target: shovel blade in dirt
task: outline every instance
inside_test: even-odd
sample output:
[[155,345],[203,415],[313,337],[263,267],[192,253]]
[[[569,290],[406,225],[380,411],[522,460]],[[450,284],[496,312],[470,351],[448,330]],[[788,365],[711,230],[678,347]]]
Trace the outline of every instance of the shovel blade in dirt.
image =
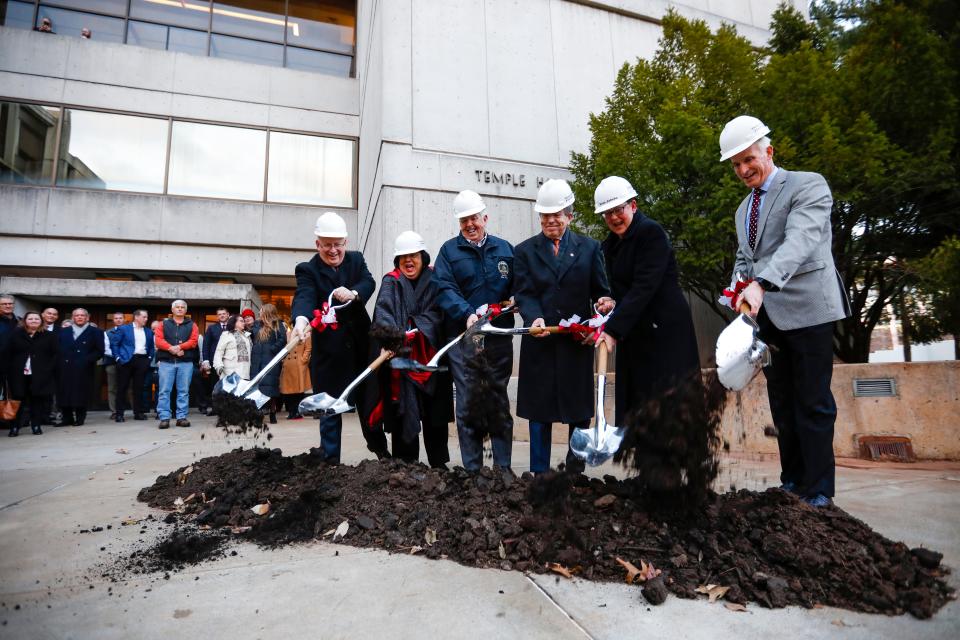
[[309,396],[303,399],[299,405],[300,414],[313,417],[320,416],[331,416],[356,410],[348,401],[349,394],[368,376],[387,360],[392,357],[390,352],[382,350],[381,354],[345,388],[339,397],[335,398],[323,392]]
[[597,370],[598,386],[595,422],[593,427],[575,429],[570,438],[570,448],[574,454],[590,466],[597,466],[605,462],[615,454],[621,445],[624,435],[624,429],[606,423],[604,408],[605,379],[608,351],[605,343],[600,343]]
[[393,357],[390,362],[390,367],[395,370],[421,372],[442,372],[448,369],[444,366],[425,364],[409,358],[405,358]]
[[735,391],[741,390],[747,386],[760,369],[770,364],[771,356],[769,348],[758,336],[759,328],[755,320],[749,316],[750,306],[745,302],[740,305],[740,314],[721,333],[716,342],[716,357],[718,380],[728,389]]

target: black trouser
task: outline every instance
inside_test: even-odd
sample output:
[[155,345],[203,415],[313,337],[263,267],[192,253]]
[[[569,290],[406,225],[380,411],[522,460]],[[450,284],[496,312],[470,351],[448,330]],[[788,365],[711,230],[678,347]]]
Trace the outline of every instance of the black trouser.
[[762,306],[758,318],[761,339],[774,348],[771,365],[764,369],[772,417],[778,432],[778,441],[781,463],[781,483],[793,482],[801,495],[811,497],[821,494],[833,498],[835,489],[835,464],[833,446],[834,427],[837,411],[831,388],[833,365],[833,322],[786,331],[775,328]]
[[51,395],[36,395],[32,393],[32,376],[24,376],[25,392],[20,405],[18,413],[13,424],[19,427],[25,426],[29,421],[32,428],[40,427],[48,417],[51,405]]
[[198,407],[208,408],[212,407],[212,393],[219,379],[218,375],[212,368],[208,370],[206,375],[202,374],[202,367],[200,376],[202,396],[198,403]]
[[[439,467],[450,461],[448,446],[448,423],[430,419],[433,414],[433,398],[427,394],[418,392],[419,410],[422,418],[421,425],[424,446],[430,466]],[[390,425],[384,425],[391,428],[391,452],[393,457],[412,463],[419,461],[419,436],[415,436],[409,440],[405,439],[402,426],[395,412],[391,412]]]
[[126,363],[117,365],[116,406],[117,414],[122,415],[128,407],[128,389],[132,380],[134,392],[133,397],[134,414],[143,414],[147,412],[143,402],[143,394],[144,382],[149,370],[150,359],[145,355],[135,355]]

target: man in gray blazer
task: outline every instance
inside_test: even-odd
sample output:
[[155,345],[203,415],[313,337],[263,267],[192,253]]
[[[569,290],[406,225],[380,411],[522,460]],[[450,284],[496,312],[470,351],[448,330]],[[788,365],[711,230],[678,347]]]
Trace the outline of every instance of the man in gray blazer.
[[832,445],[837,408],[830,388],[833,364],[833,323],[851,314],[845,290],[833,261],[831,219],[832,195],[824,178],[817,173],[788,171],[774,165],[768,127],[752,116],[739,116],[726,125],[720,136],[721,161],[729,159],[736,174],[751,191],[736,211],[738,243],[734,272],[752,280],[734,303],[734,308],[746,300],[759,325],[761,338],[774,348],[772,364],[764,369],[771,411],[778,433],[782,488],[796,493],[815,506],[828,506],[834,494],[835,463]]

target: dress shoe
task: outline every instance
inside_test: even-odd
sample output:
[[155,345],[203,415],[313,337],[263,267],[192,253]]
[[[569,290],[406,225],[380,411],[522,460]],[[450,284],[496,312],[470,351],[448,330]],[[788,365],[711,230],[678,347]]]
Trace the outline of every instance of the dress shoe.
[[41,427],[42,426],[38,425],[32,427],[32,433],[35,435],[42,435],[43,432]]
[[19,434],[19,427],[11,427],[8,433],[9,438],[10,437],[17,437]]
[[75,426],[83,426],[85,421],[86,420],[81,419],[79,420],[78,420],[72,425]]
[[176,422],[176,426],[179,427],[188,427],[192,426],[188,419],[183,418],[185,419],[177,419]]
[[271,412],[269,415],[269,423],[272,424],[277,424],[277,421],[276,414]]
[[125,422],[125,418],[123,414],[116,414],[115,421],[115,422],[120,423]]
[[796,493],[796,483],[788,481],[781,484],[780,489],[786,492],[791,493]]
[[134,420],[142,421],[148,419],[146,414],[142,413],[135,413],[134,416]]
[[170,421],[168,420],[161,420],[159,423],[159,429],[166,429],[170,428]]

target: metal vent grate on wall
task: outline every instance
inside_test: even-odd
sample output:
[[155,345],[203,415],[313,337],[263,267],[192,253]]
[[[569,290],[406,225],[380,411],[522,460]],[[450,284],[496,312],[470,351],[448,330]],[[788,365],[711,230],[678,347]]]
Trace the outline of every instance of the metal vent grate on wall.
[[860,457],[868,460],[898,462],[914,462],[915,458],[910,438],[906,436],[874,435],[865,435],[858,438]]
[[893,397],[897,395],[895,379],[889,378],[877,378],[865,379],[855,378],[853,381],[853,395],[856,397]]

